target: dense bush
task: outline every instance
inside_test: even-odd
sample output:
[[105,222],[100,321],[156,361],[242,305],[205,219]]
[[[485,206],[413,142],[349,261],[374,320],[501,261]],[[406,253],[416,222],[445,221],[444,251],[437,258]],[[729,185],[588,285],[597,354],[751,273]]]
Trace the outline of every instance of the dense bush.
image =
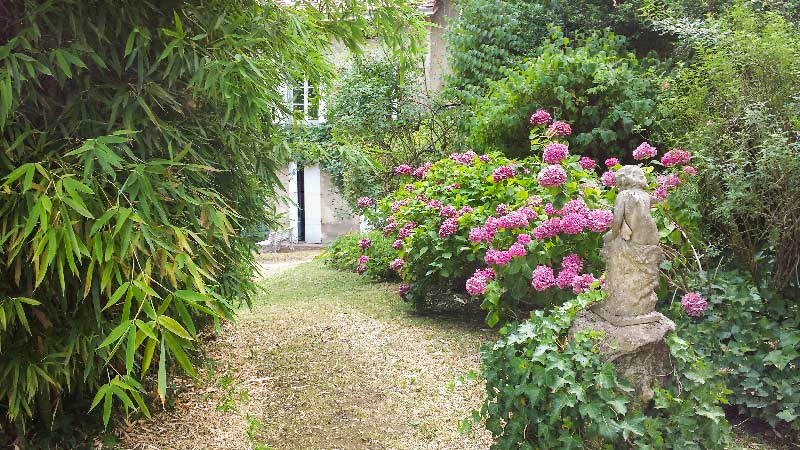
[[[400,18],[411,17],[413,10],[398,2],[376,10],[363,2],[350,2],[321,11],[284,8],[270,1],[200,2],[77,1],[39,2],[12,0],[0,5],[0,321],[0,436],[4,438],[25,430],[30,418],[51,422],[66,402],[99,409],[107,424],[114,403],[147,413],[146,392],[165,402],[168,367],[174,363],[193,375],[189,354],[201,324],[232,317],[232,311],[252,294],[252,243],[238,233],[269,221],[269,201],[275,197],[275,170],[284,163],[281,152],[271,152],[274,113],[286,109],[278,87],[295,73],[323,79],[333,76],[326,55],[334,35],[355,48],[367,33],[383,34],[383,25],[395,31]],[[333,22],[336,15],[361,17],[368,7],[375,21]],[[418,34],[391,35],[397,48]]]
[[[470,151],[415,169],[404,164],[395,169],[408,183],[366,213],[388,235],[397,236],[393,245],[399,252],[392,264],[409,286],[406,297],[422,308],[437,288],[483,296],[482,307],[488,311],[487,321],[491,325],[523,308],[559,303],[569,296],[565,291],[550,288],[556,281],[560,288],[579,292],[588,288],[602,268],[597,249],[613,215],[610,209],[617,193],[612,169],[599,176],[595,161],[579,155],[568,155],[568,147],[557,140],[567,134],[569,125],[557,121],[548,127],[549,117],[542,111],[533,117],[540,123],[534,126],[532,148],[536,156],[516,161],[495,153],[479,156]],[[690,155],[674,149],[665,160],[670,166],[657,178],[652,166],[646,169],[654,195],[665,199],[668,190],[680,184],[682,175],[693,172],[691,167],[681,168]],[[658,204],[663,241],[680,247],[676,254],[686,253],[687,242],[676,227],[669,201]],[[656,149],[644,142],[635,153],[639,160],[656,156]],[[621,168],[618,162],[610,159],[607,163],[614,170]],[[684,158],[679,164],[670,157],[683,154]]]
[[723,249],[729,249],[735,264],[749,272],[758,287],[767,279],[778,289],[797,288],[798,266],[800,259],[800,162],[800,31],[797,26],[774,14],[761,14],[742,6],[707,24],[714,31],[712,40],[695,42],[696,60],[677,74],[663,107],[677,118],[672,140],[679,145],[689,146],[697,152],[696,163],[704,174],[699,183],[697,198],[708,240]]
[[630,400],[632,388],[615,374],[614,365],[602,361],[596,349],[599,334],[587,330],[567,340],[567,332],[578,311],[600,298],[602,291],[591,291],[547,313],[537,310],[528,321],[501,329],[501,340],[483,347],[483,375],[486,381],[487,397],[480,414],[496,440],[492,449],[533,449],[538,448],[587,449],[724,449],[731,443],[730,428],[720,407],[727,391],[717,370],[707,364],[688,342],[672,332],[667,338],[673,370],[665,386],[656,389],[652,405],[637,405]]
[[670,314],[678,326],[678,334],[690,337],[698,354],[712,362],[727,375],[727,385],[732,391],[728,398],[739,413],[762,419],[774,427],[789,423],[796,436],[800,436],[800,373],[800,307],[794,299],[787,299],[768,289],[758,289],[744,271],[718,273],[712,280],[698,280],[698,287],[702,286],[707,290],[704,294],[709,303],[703,316],[695,319],[684,314],[676,302]]
[[641,140],[654,138],[647,130],[657,130],[664,126],[662,114],[658,110],[656,100],[661,89],[661,76],[666,67],[653,58],[638,58],[628,49],[625,37],[608,32],[602,34],[596,33],[571,41],[557,33],[543,43],[537,54],[505,72],[503,78],[491,83],[488,95],[475,103],[475,115],[470,127],[470,141],[475,148],[503,152],[510,156],[524,156],[528,154],[529,117],[536,109],[550,109],[581,132],[569,137],[569,141],[575,152],[596,157],[625,157]]
[[[358,234],[347,234],[340,237],[326,247],[322,257],[326,265],[338,270],[351,272],[358,271],[376,281],[398,280],[398,274],[388,266],[394,258],[396,252],[391,248],[392,241],[378,232],[370,232]],[[362,264],[359,258],[368,253],[369,255],[369,263]]]

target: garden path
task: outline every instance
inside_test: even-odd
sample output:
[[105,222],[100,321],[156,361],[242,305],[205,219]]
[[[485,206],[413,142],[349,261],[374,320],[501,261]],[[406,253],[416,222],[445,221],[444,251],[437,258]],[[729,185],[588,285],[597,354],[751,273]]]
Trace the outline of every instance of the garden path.
[[394,294],[395,284],[369,283],[355,275],[328,270],[316,261],[285,268],[287,261],[274,261],[282,270],[267,270],[262,285],[268,290],[251,310],[242,310],[238,322],[224,326],[220,333],[206,338],[204,363],[198,380],[177,379],[173,407],[149,420],[140,420],[117,428],[120,439],[119,449],[285,449],[289,450],[334,449],[444,449],[475,450],[488,448],[491,438],[485,430],[460,433],[457,425],[480,403],[482,386],[475,383],[452,388],[447,385],[455,378],[479,367],[478,347],[494,335],[479,324],[466,325],[461,321],[416,316]]

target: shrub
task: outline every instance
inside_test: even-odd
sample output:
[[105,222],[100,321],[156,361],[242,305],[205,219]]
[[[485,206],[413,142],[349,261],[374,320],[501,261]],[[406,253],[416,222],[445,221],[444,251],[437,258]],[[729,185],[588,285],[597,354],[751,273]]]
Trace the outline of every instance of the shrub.
[[[549,124],[549,116],[541,111],[535,118],[532,147],[539,155],[521,160],[511,160],[499,154],[479,155],[468,152],[414,169],[407,165],[397,166],[396,171],[407,183],[366,213],[387,236],[392,236],[399,251],[393,265],[410,288],[407,297],[423,308],[435,289],[443,288],[483,297],[482,307],[488,311],[487,322],[493,326],[503,317],[512,316],[519,307],[543,306],[560,302],[570,296],[564,289],[581,292],[602,272],[602,262],[597,255],[602,232],[606,230],[613,215],[610,210],[616,195],[615,188],[603,185],[614,183],[613,171],[620,168],[618,161],[608,161],[612,168],[601,176],[595,162],[579,155],[566,155],[569,147],[555,139],[568,132],[568,125],[558,121]],[[672,163],[659,178],[650,166],[646,168],[655,195],[665,197],[668,189],[680,183],[685,171]],[[663,242],[684,246],[685,242],[673,221],[670,205],[668,201],[658,204]],[[656,149],[643,143],[639,150],[648,150],[653,157]],[[550,288],[556,282],[561,289]]]
[[634,405],[626,394],[632,391],[624,379],[618,378],[612,363],[602,362],[596,347],[599,335],[589,329],[567,340],[567,332],[578,312],[601,297],[601,291],[590,291],[549,312],[535,311],[529,321],[500,329],[501,339],[482,348],[482,357],[487,396],[479,414],[495,439],[492,449],[533,449],[537,448],[590,449],[666,448],[675,449],[722,449],[731,443],[731,432],[720,406],[727,392],[718,371],[705,362],[687,341],[672,332],[667,338],[674,370],[666,385],[656,389],[652,404]]
[[669,313],[678,326],[678,333],[691,338],[697,353],[714,364],[727,375],[727,383],[732,392],[728,400],[740,413],[762,419],[775,428],[788,423],[798,436],[800,432],[800,348],[800,308],[794,299],[783,297],[768,289],[757,289],[753,281],[742,271],[720,272],[711,280],[698,279],[698,285],[705,288],[704,294],[709,303],[703,317],[693,318],[685,314],[676,301]]
[[[367,255],[370,263],[364,265],[364,270],[360,272],[373,280],[382,281],[393,281],[398,279],[397,273],[388,267],[395,256],[395,250],[391,248],[392,241],[378,232],[371,232],[358,234],[347,234],[338,238],[326,247],[322,255],[325,264],[337,270],[351,272],[360,271],[360,256]],[[369,242],[368,246],[359,244],[365,244]]]
[[623,157],[642,140],[650,138],[646,129],[657,129],[663,126],[656,99],[660,91],[661,72],[666,68],[654,58],[638,58],[627,49],[625,37],[606,32],[592,34],[572,42],[557,33],[543,43],[536,55],[524,61],[518,66],[505,72],[505,77],[491,84],[488,96],[475,104],[475,116],[470,128],[470,142],[478,148],[503,152],[511,156],[528,155],[526,142],[529,137],[528,118],[537,109],[553,110],[557,115],[582,131],[568,138],[575,153],[604,158],[612,156]]

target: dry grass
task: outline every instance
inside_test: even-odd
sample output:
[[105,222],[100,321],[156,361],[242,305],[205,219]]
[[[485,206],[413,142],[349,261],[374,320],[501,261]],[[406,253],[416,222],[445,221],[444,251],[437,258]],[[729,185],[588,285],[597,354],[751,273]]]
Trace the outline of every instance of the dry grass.
[[490,331],[453,321],[415,316],[398,299],[391,284],[370,284],[351,274],[332,272],[315,261],[265,278],[268,295],[250,311],[243,311],[237,324],[228,326],[205,346],[207,362],[200,381],[193,384],[184,379],[174,410],[156,415],[152,420],[135,423],[120,430],[122,444],[117,448],[146,449],[486,449],[491,440],[484,430],[465,435],[456,430],[460,421],[480,403],[482,386],[475,384],[450,391],[447,384],[458,376],[479,367],[478,346],[493,337]]

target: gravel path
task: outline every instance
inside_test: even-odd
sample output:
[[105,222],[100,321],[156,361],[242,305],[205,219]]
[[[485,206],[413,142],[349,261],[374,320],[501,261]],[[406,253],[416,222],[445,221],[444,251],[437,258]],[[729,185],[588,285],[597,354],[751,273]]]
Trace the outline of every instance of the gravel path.
[[480,403],[482,386],[475,383],[453,389],[447,386],[458,376],[479,368],[478,347],[492,337],[492,332],[461,322],[415,316],[394,294],[395,285],[369,283],[352,274],[330,271],[317,262],[282,261],[264,263],[263,284],[267,291],[264,301],[240,315],[238,323],[225,325],[220,333],[205,340],[205,366],[198,380],[179,379],[173,392],[177,392],[174,407],[149,419],[118,427],[122,449],[285,449],[289,450],[336,449],[443,449],[473,450],[487,449],[491,440],[484,430],[460,433],[457,425]]

